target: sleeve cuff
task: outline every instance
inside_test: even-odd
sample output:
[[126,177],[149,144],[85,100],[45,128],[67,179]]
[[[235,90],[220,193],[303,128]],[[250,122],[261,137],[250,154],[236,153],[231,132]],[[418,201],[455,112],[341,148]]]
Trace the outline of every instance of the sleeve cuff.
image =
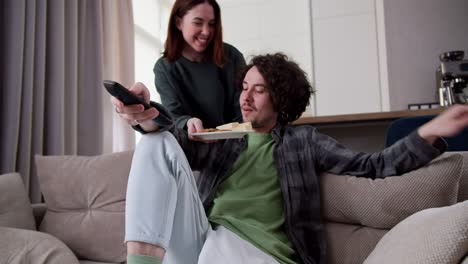
[[131,127],[133,128],[133,129],[138,132],[142,134],[147,134],[147,132],[138,124]]
[[[158,130],[161,132],[169,130],[174,126],[174,122],[172,116],[168,110],[162,105],[158,103],[152,101],[151,100],[150,105],[154,107],[159,111],[159,115],[155,118],[154,117],[153,121],[160,129]],[[142,134],[146,134],[147,133],[139,124],[131,127],[134,129]]]
[[162,129],[165,128],[164,130],[166,130],[170,128],[174,124],[172,116],[168,110],[162,105],[158,103],[152,101],[151,100],[150,105],[154,107],[159,111],[159,115],[155,118],[152,121]]
[[435,157],[443,153],[447,150],[447,146],[448,146],[446,142],[443,138],[439,137],[433,144],[429,144],[426,140],[419,136],[419,135],[416,130],[409,135],[410,141],[414,143],[413,147],[416,149]]

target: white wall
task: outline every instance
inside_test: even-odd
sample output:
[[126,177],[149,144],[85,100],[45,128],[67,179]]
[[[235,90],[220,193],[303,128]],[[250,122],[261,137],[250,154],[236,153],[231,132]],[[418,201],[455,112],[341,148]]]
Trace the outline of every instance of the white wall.
[[408,104],[430,102],[436,101],[436,94],[435,71],[439,64],[438,55],[443,52],[453,50],[464,50],[466,54],[464,58],[468,58],[468,0],[385,0],[384,4],[387,47],[388,75],[389,82],[390,104],[391,110],[406,109]]

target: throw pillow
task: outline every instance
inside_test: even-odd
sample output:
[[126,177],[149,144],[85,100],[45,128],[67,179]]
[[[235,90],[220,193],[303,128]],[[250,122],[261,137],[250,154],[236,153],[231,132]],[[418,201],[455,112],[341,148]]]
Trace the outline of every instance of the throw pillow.
[[124,242],[125,201],[127,181],[133,152],[128,151],[92,157],[80,156],[36,156],[37,173],[42,192],[47,206],[47,210],[39,228],[42,231],[53,235],[61,240],[81,259],[109,262],[123,262],[126,258],[126,249]]
[[410,215],[424,209],[451,205],[457,202],[458,189],[462,164],[462,156],[455,154],[434,160],[425,166],[402,175],[373,180],[369,179],[343,175],[323,174],[321,178],[321,183],[323,215],[327,221],[355,224],[376,228],[389,229]]
[[397,225],[386,234],[379,242],[364,263],[367,264],[385,264],[389,263],[412,264],[438,264],[442,263],[451,264],[457,264],[461,262],[464,256],[468,251],[468,201],[446,207],[427,209],[419,212],[409,217]]
[[36,230],[34,217],[31,204],[21,177],[18,173],[10,173],[8,174],[0,175],[0,226]]
[[442,158],[456,154],[460,154],[463,158],[461,172],[460,170],[461,177],[459,182],[459,186],[458,197],[457,202],[461,202],[467,200],[468,200],[468,151],[462,151],[458,152],[446,152],[442,154],[439,158]]
[[27,263],[30,264],[80,264],[78,260],[72,252],[63,243],[51,235],[35,231],[21,229],[0,227],[0,263],[19,264]]

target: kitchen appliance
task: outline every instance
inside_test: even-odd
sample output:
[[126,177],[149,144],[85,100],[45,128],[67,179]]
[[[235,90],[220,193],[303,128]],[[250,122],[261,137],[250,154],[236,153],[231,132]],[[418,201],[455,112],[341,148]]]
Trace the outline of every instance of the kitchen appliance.
[[438,90],[439,101],[441,106],[449,106],[453,104],[468,104],[468,91],[467,87],[468,81],[468,60],[464,60],[464,51],[450,51],[440,54],[439,58],[441,63],[436,72],[436,79]]

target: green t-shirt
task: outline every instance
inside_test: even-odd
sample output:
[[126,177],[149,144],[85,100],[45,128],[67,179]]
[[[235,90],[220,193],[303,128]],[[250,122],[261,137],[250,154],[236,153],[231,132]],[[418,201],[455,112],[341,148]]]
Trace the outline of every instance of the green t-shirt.
[[160,58],[156,63],[153,70],[155,74],[155,86],[161,98],[161,102],[173,115],[176,126],[181,128],[185,127],[187,120],[193,117],[201,119],[205,128],[213,128],[219,125],[235,121],[241,121],[241,116],[239,102],[240,89],[236,87],[237,77],[240,71],[245,65],[245,61],[242,54],[234,47],[228,44],[224,44],[224,52],[226,59],[225,65],[221,68],[212,62],[193,62],[182,56],[174,62],[170,62],[164,57]]
[[273,257],[280,263],[297,263],[297,256],[284,230],[284,223],[285,219],[283,201],[277,170],[273,162],[273,154],[274,142],[270,134],[252,133],[247,134],[248,146],[235,163],[230,176],[219,185],[213,205],[210,209],[208,215],[209,221],[214,225],[222,225]]

